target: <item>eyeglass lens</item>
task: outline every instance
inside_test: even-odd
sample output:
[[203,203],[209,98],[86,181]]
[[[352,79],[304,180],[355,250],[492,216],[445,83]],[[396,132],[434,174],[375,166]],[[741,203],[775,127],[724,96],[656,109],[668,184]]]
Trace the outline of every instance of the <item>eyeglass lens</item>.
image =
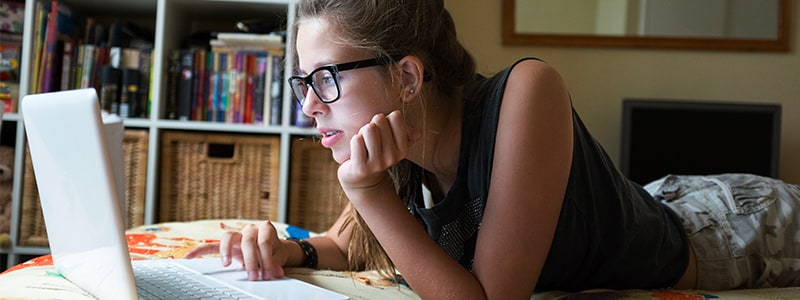
[[[316,95],[324,102],[335,101],[339,96],[339,92],[337,79],[334,73],[329,68],[323,68],[315,71],[308,77],[311,85]],[[298,78],[293,80],[292,86],[295,96],[301,104],[305,102],[308,91],[308,86],[304,80]]]

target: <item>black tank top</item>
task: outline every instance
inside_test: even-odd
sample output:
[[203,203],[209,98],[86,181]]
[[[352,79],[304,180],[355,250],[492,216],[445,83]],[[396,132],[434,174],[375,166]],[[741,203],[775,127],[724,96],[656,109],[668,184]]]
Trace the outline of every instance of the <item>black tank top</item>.
[[[574,141],[572,163],[568,184],[552,245],[536,287],[537,291],[555,290],[577,291],[595,288],[624,289],[654,289],[671,287],[679,280],[688,264],[688,240],[678,217],[668,208],[655,200],[638,185],[627,179],[620,173],[599,143],[592,137],[573,108],[573,127]],[[455,182],[444,198],[429,209],[424,208],[419,192],[407,202],[408,209],[427,230],[429,235],[453,258],[471,271],[477,235],[487,198],[492,169],[492,161],[500,106],[508,75],[513,65],[489,79],[479,75],[466,91],[459,165]],[[418,168],[416,177],[419,183],[423,175]]]

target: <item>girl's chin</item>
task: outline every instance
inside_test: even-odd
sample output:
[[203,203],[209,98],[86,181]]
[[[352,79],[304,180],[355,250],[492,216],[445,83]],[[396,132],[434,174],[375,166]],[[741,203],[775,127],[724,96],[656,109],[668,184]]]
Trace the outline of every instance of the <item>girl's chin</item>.
[[341,164],[346,161],[350,159],[350,155],[349,151],[345,152],[346,151],[342,151],[332,150],[332,155],[334,160],[339,164]]

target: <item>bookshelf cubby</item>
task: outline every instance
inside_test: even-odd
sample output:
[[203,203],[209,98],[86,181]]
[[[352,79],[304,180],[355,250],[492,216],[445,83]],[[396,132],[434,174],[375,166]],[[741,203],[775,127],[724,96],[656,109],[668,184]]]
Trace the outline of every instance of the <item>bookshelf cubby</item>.
[[[313,128],[292,126],[295,102],[291,97],[287,84],[282,84],[281,123],[271,125],[236,124],[221,122],[169,120],[163,117],[166,96],[168,92],[167,75],[170,52],[185,46],[184,42],[195,34],[210,31],[235,32],[237,21],[261,19],[280,24],[287,33],[283,73],[283,79],[289,76],[293,66],[292,33],[289,29],[294,20],[296,0],[141,0],[137,1],[117,0],[98,1],[94,0],[57,0],[67,5],[81,17],[92,17],[97,22],[109,22],[115,19],[125,19],[154,32],[154,39],[149,106],[149,114],[145,117],[124,119],[125,128],[147,132],[146,173],[144,181],[144,224],[158,223],[162,188],[160,178],[162,163],[162,136],[166,132],[202,133],[216,135],[247,135],[278,140],[279,155],[277,171],[277,188],[269,198],[277,200],[277,221],[303,223],[302,220],[289,220],[290,185],[293,141],[306,139],[317,134]],[[21,215],[26,143],[22,115],[18,111],[4,116],[4,132],[9,132],[13,143],[15,168],[13,174],[11,229],[9,233],[11,242],[7,247],[0,246],[3,269],[22,262],[29,257],[50,253],[46,246],[23,246],[19,244],[20,237]],[[50,1],[36,0],[25,0],[25,20],[23,38],[19,101],[24,96],[33,92],[32,84],[34,53],[34,10],[36,1],[49,5]],[[335,176],[335,169],[326,168],[327,176]],[[327,197],[318,193],[313,197]]]

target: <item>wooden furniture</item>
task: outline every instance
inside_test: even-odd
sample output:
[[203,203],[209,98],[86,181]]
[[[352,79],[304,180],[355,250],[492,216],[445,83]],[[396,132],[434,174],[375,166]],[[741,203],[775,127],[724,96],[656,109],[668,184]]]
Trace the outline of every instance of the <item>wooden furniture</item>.
[[[286,83],[279,86],[282,91],[281,122],[276,125],[251,125],[214,122],[169,120],[165,118],[169,59],[171,52],[185,47],[183,43],[199,33],[216,32],[235,32],[237,21],[257,19],[280,25],[280,29],[290,29],[294,21],[295,11],[295,0],[147,0],[137,1],[115,0],[104,1],[76,0],[58,0],[70,6],[79,19],[93,18],[97,23],[110,24],[114,20],[126,20],[155,32],[152,66],[150,110],[147,118],[124,118],[125,131],[137,130],[140,134],[136,140],[136,168],[144,173],[128,173],[128,181],[137,183],[126,187],[126,194],[135,194],[138,200],[128,207],[129,226],[158,223],[165,220],[180,221],[185,218],[203,218],[203,214],[188,213],[167,215],[181,204],[170,192],[177,188],[165,177],[175,160],[168,160],[164,150],[172,133],[182,138],[194,134],[220,138],[247,138],[248,144],[268,144],[269,160],[263,183],[268,186],[266,195],[256,196],[252,200],[260,213],[236,215],[214,215],[213,218],[238,218],[272,219],[281,222],[287,221],[291,201],[290,190],[303,191],[305,186],[294,186],[290,182],[293,177],[312,178],[295,184],[315,184],[313,191],[335,190],[337,186],[318,187],[320,181],[336,186],[335,169],[328,165],[320,169],[323,174],[291,176],[292,169],[314,171],[314,166],[297,166],[293,164],[312,163],[320,159],[308,160],[309,148],[318,158],[331,153],[317,144],[302,144],[301,156],[294,156],[293,141],[318,135],[313,128],[292,126],[295,102]],[[41,211],[35,208],[35,192],[26,192],[32,176],[25,168],[25,134],[22,115],[17,112],[4,115],[4,134],[4,140],[12,139],[16,150],[12,202],[11,247],[0,247],[0,271],[30,258],[49,253],[44,236],[24,222],[41,221]],[[34,11],[36,0],[26,0],[25,23],[21,69],[20,98],[32,91],[32,77],[34,73]],[[290,220],[299,224],[314,224],[314,230],[325,230],[326,226],[315,221],[333,219],[341,213],[335,204],[328,209],[294,208],[295,212],[306,212]],[[283,79],[292,74],[294,62],[292,46],[293,35],[291,30],[287,30]],[[301,199],[296,202],[314,205],[326,202],[319,197],[330,193],[313,192],[316,199],[311,202]],[[309,211],[319,214],[329,214],[334,216],[309,216]],[[29,244],[24,241],[35,235],[40,237]],[[306,222],[301,218],[314,218],[314,222]],[[249,199],[236,199],[245,202]]]

